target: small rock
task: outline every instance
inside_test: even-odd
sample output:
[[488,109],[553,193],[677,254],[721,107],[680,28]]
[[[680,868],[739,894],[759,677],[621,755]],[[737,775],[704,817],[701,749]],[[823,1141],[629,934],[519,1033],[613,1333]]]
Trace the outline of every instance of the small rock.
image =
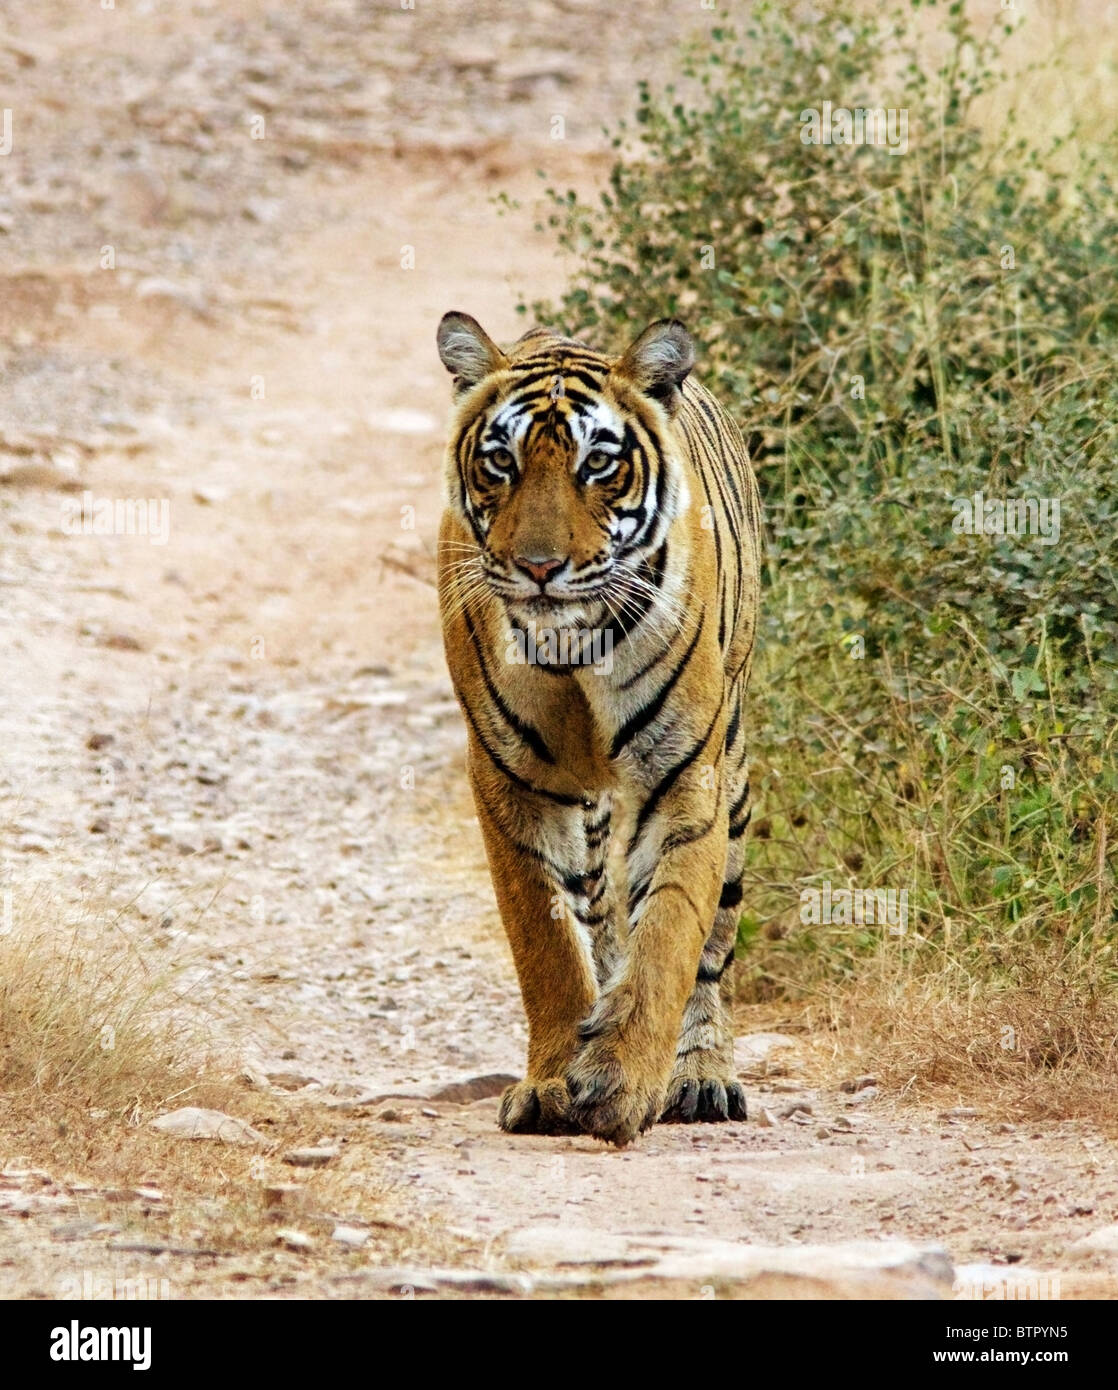
[[777,1118],[770,1109],[762,1108],[758,1116],[757,1123],[763,1127],[777,1127],[778,1123]]
[[91,1219],[84,1219],[59,1225],[52,1228],[50,1234],[52,1240],[60,1242],[68,1242],[87,1239],[100,1235],[115,1235],[119,1233],[119,1228],[111,1224],[99,1222]]
[[112,650],[131,651],[143,651],[143,646],[134,635],[123,632],[113,632],[101,638],[98,645]]
[[796,1046],[795,1039],[776,1033],[760,1033],[743,1035],[734,1040],[734,1062],[738,1071],[754,1069],[768,1061],[772,1053],[780,1049]]
[[865,1074],[851,1078],[842,1082],[840,1088],[843,1092],[854,1093],[877,1085],[876,1076]]
[[267,1081],[272,1085],[284,1091],[296,1091],[312,1084],[319,1084],[318,1079],[298,1072],[290,1071],[280,1071],[276,1072],[267,1072],[266,1077]]
[[442,1086],[425,1098],[434,1101],[457,1103],[467,1103],[500,1095],[509,1086],[516,1083],[519,1078],[510,1074],[492,1073],[477,1076]]
[[136,286],[136,296],[142,300],[154,299],[172,302],[193,312],[204,319],[210,315],[210,307],[204,294],[199,290],[190,288],[163,277],[147,277]]
[[172,1137],[188,1139],[215,1139],[225,1143],[246,1145],[267,1143],[265,1136],[244,1121],[218,1111],[194,1107],[185,1107],[152,1120],[149,1126]]
[[970,1107],[955,1107],[938,1113],[938,1119],[947,1121],[966,1120],[977,1118],[978,1114],[978,1110]]
[[292,1150],[285,1154],[283,1160],[287,1164],[298,1167],[323,1167],[339,1156],[340,1149],[334,1146],[324,1146],[322,1147],[311,1147]]
[[85,743],[86,748],[94,751],[98,751],[104,748],[113,742],[115,737],[112,733],[102,732],[94,732],[89,735]]
[[276,1243],[290,1250],[305,1251],[313,1248],[314,1243],[311,1237],[304,1232],[294,1229],[282,1229],[276,1232]]
[[801,1100],[790,1102],[780,1108],[777,1113],[780,1118],[793,1118],[799,1113],[810,1115],[814,1112],[811,1103]]
[[555,82],[566,84],[572,81],[578,72],[577,63],[563,56],[552,52],[536,58],[530,56],[507,61],[500,64],[497,75],[499,79],[515,86],[526,86],[549,79]]
[[64,491],[75,491],[80,488],[71,475],[45,462],[33,461],[9,467],[0,473],[0,484],[16,488],[37,488],[56,489]]
[[108,834],[110,829],[110,824],[108,818],[102,816],[94,819],[90,824],[88,828],[90,834]]
[[227,500],[230,495],[229,489],[216,485],[204,485],[195,487],[192,492],[193,500],[202,505],[216,505]]
[[370,1231],[344,1224],[337,1224],[334,1229],[331,1238],[335,1241],[354,1248],[360,1248],[369,1240]]
[[1073,1248],[1081,1250],[1094,1251],[1112,1254],[1118,1254],[1118,1224],[1112,1224],[1101,1228],[1087,1236],[1081,1238],[1074,1242]]
[[867,1104],[876,1099],[879,1093],[877,1086],[869,1086],[849,1096],[846,1102],[847,1106],[853,1106]]

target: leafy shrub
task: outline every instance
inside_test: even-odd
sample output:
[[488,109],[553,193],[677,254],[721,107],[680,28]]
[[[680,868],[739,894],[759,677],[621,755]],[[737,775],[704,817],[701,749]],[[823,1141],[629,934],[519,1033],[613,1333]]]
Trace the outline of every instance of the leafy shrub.
[[[930,37],[920,16],[850,18],[849,7],[827,6],[810,27],[761,2],[742,31],[720,26],[682,59],[679,83],[658,94],[641,85],[635,125],[614,132],[617,160],[596,206],[551,189],[550,227],[581,268],[560,303],[520,307],[572,334],[619,348],[650,318],[681,316],[699,341],[701,372],[746,428],[766,501],[771,539],[762,659],[754,687],[757,806],[751,915],[742,922],[757,996],[810,988],[818,976],[843,978],[879,949],[924,968],[1006,980],[1030,951],[1060,943],[1061,968],[1102,980],[1114,969],[1118,692],[1118,275],[1115,133],[1026,136],[1003,55],[1008,27],[980,36],[957,3]],[[803,927],[797,910],[802,886],[820,881],[908,889],[915,925],[894,941],[872,926]],[[803,142],[801,114],[828,99],[835,107],[907,110],[908,149]],[[957,534],[958,499],[1054,498],[1060,506],[1059,536]]]

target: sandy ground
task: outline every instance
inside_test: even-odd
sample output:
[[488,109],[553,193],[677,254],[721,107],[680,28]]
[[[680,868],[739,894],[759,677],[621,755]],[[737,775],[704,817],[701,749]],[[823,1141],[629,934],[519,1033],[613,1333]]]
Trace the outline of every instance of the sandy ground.
[[[670,67],[668,43],[704,17],[695,5],[666,6],[634,26],[620,9],[582,2],[394,7],[320,3],[75,8],[50,1],[0,23],[0,73],[13,110],[13,149],[0,163],[0,351],[4,388],[0,420],[0,882],[11,890],[15,921],[46,904],[64,918],[112,910],[149,953],[175,967],[255,1080],[242,1112],[250,1121],[264,1102],[335,1118],[383,1198],[388,1230],[426,1231],[427,1242],[319,1239],[246,1264],[235,1252],[132,1251],[127,1270],[170,1280],[177,1295],[716,1295],[940,1297],[1006,1280],[1059,1277],[1063,1295],[1112,1293],[1118,1244],[1076,1245],[1118,1220],[1118,1162],[1112,1142],[1075,1123],[1014,1127],[997,1114],[925,1111],[869,1087],[845,1092],[808,1038],[771,1052],[741,1047],[753,1119],[739,1127],[660,1127],[624,1153],[584,1140],[505,1137],[495,1127],[497,1081],[438,1099],[446,1084],[519,1071],[526,1032],[462,771],[463,732],[444,669],[431,579],[448,383],[434,351],[434,326],[446,308],[469,310],[499,339],[517,335],[516,298],[557,292],[563,267],[534,225],[539,166],[562,186],[591,187],[606,167],[600,123],[627,110],[633,75]],[[112,1220],[73,1226],[82,1173],[62,1175],[29,1136],[37,1179],[12,1155],[0,1180],[0,1295],[56,1296],[74,1269],[119,1268]],[[168,537],[68,535],[64,508],[88,490],[97,498],[169,501]],[[772,1010],[740,1019],[743,1035],[781,1023]],[[142,1177],[159,1180],[159,1151],[144,1142]],[[521,211],[497,212],[498,192],[526,200]]]

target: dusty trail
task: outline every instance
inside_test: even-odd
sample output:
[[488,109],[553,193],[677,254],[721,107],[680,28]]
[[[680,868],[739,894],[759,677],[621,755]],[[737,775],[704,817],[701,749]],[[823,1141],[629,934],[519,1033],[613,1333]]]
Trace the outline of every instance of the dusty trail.
[[[441,1085],[520,1069],[525,1027],[461,767],[464,738],[442,662],[431,573],[448,384],[433,349],[433,326],[447,307],[468,308],[499,338],[516,335],[515,292],[557,290],[562,269],[526,209],[498,218],[490,200],[500,190],[533,198],[539,162],[561,183],[590,184],[603,167],[595,136],[602,118],[626,109],[633,70],[657,67],[685,20],[669,10],[634,35],[619,14],[572,1],[523,7],[513,25],[496,5],[444,10],[437,26],[390,14],[362,23],[363,6],[194,5],[190,32],[158,15],[75,19],[61,3],[38,7],[22,54],[0,46],[0,73],[19,92],[16,148],[2,164],[4,400],[0,423],[1,877],[19,905],[47,901],[63,913],[115,908],[153,951],[176,958],[210,1001],[214,1030],[275,1092],[331,1105],[365,1130],[395,1221],[448,1232],[442,1271],[344,1250],[310,1264],[296,1251],[245,1291],[388,1295],[404,1287],[513,1295],[586,1286],[602,1294],[951,1296],[952,1280],[1059,1274],[1064,1294],[1114,1292],[1115,1255],[1073,1244],[1118,1219],[1115,1146],[1074,1123],[1015,1129],[982,1116],[942,1117],[887,1096],[843,1092],[807,1045],[741,1051],[754,1121],[738,1128],[660,1128],[621,1154],[582,1139],[509,1138],[495,1130],[496,1099],[433,1099]],[[85,489],[102,498],[169,498],[169,540],[64,534],[61,505]],[[51,1210],[19,1215],[0,1193],[0,1233],[10,1236],[0,1295],[50,1290]],[[219,1290],[229,1271],[220,1259],[195,1262],[179,1283],[189,1294]],[[250,114],[264,113],[272,132],[255,146],[245,132]],[[558,150],[547,133],[557,111],[572,131]],[[632,64],[608,63],[602,24]],[[742,1033],[769,1025],[773,1011],[742,1019]],[[95,1234],[70,1259],[98,1261]],[[116,270],[99,269],[103,245],[116,246]]]

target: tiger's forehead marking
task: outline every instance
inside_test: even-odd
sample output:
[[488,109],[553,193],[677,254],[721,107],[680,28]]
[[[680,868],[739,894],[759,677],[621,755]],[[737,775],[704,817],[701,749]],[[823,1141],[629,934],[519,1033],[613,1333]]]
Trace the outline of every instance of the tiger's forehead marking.
[[565,396],[565,391],[563,377],[561,374],[557,374],[554,379],[549,396],[550,401],[554,402]]
[[[552,434],[563,428],[580,455],[591,450],[601,430],[619,442],[625,435],[625,421],[605,400],[598,400],[588,404],[575,401],[565,394],[555,396],[555,383],[547,396],[530,401],[516,400],[507,401],[499,407],[489,427],[489,432],[496,435],[510,447],[520,446],[532,426],[539,426]],[[544,402],[547,408],[541,411]]]

